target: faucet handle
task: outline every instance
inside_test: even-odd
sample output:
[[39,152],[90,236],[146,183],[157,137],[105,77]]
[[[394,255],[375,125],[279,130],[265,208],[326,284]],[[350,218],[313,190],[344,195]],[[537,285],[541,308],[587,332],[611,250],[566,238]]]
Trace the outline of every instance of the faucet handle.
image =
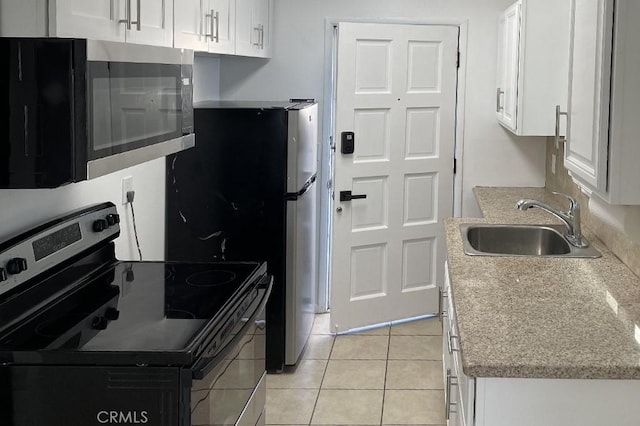
[[568,213],[572,214],[576,211],[579,211],[580,205],[579,207],[579,202],[573,197],[567,194],[554,191],[552,193],[555,195],[559,195],[564,197],[569,200],[569,208]]

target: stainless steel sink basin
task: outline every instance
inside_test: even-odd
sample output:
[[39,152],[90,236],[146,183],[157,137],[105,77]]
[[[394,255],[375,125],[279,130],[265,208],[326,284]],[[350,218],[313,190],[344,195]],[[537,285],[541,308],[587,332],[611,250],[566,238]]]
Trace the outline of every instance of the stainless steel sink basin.
[[583,248],[575,247],[568,242],[563,235],[564,226],[546,225],[507,225],[485,224],[462,224],[460,227],[463,239],[465,253],[469,255],[494,256],[545,256],[598,258],[602,255],[591,246]]

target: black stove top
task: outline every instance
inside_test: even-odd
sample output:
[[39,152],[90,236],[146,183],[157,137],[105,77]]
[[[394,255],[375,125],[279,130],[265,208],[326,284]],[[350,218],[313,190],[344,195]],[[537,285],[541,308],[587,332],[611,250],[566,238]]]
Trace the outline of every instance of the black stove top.
[[225,315],[225,310],[252,289],[249,278],[257,274],[261,265],[254,262],[197,263],[171,262],[118,262],[99,275],[33,316],[8,333],[0,337],[0,352],[10,351],[15,356],[19,356],[19,352],[46,351],[61,353],[76,353],[109,352],[116,355],[120,352],[135,352],[139,358],[145,353],[188,352],[193,341],[205,327],[218,317]]

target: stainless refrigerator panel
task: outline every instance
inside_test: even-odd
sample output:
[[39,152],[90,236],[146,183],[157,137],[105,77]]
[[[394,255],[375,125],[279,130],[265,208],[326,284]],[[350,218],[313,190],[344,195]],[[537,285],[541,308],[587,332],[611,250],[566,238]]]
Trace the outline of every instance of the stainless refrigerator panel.
[[287,192],[295,192],[299,191],[307,180],[317,172],[317,135],[318,129],[317,116],[318,104],[311,104],[305,108],[288,111],[288,134],[287,173]]
[[286,301],[285,340],[285,365],[295,365],[309,337],[313,323],[315,312],[315,298],[317,283],[317,261],[316,256],[317,236],[316,225],[317,205],[317,185],[313,183],[305,193],[296,200],[287,202],[286,274],[287,278]]

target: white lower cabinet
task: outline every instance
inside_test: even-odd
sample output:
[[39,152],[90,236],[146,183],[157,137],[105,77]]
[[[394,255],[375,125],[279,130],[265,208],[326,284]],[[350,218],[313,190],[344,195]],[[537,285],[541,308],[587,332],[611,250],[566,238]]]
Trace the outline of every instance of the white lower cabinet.
[[474,391],[474,379],[465,375],[462,368],[454,307],[449,282],[448,270],[445,265],[445,284],[441,296],[441,315],[443,323],[443,368],[445,391],[445,415],[448,426],[456,426],[473,425]]
[[569,425],[592,426],[612,425],[619,426],[637,426],[640,422],[640,380],[617,380],[485,377],[467,377],[463,371],[454,300],[451,290],[448,269],[445,265],[445,283],[442,291],[441,314],[443,325],[443,369],[445,388],[445,408],[448,426],[565,426]]

